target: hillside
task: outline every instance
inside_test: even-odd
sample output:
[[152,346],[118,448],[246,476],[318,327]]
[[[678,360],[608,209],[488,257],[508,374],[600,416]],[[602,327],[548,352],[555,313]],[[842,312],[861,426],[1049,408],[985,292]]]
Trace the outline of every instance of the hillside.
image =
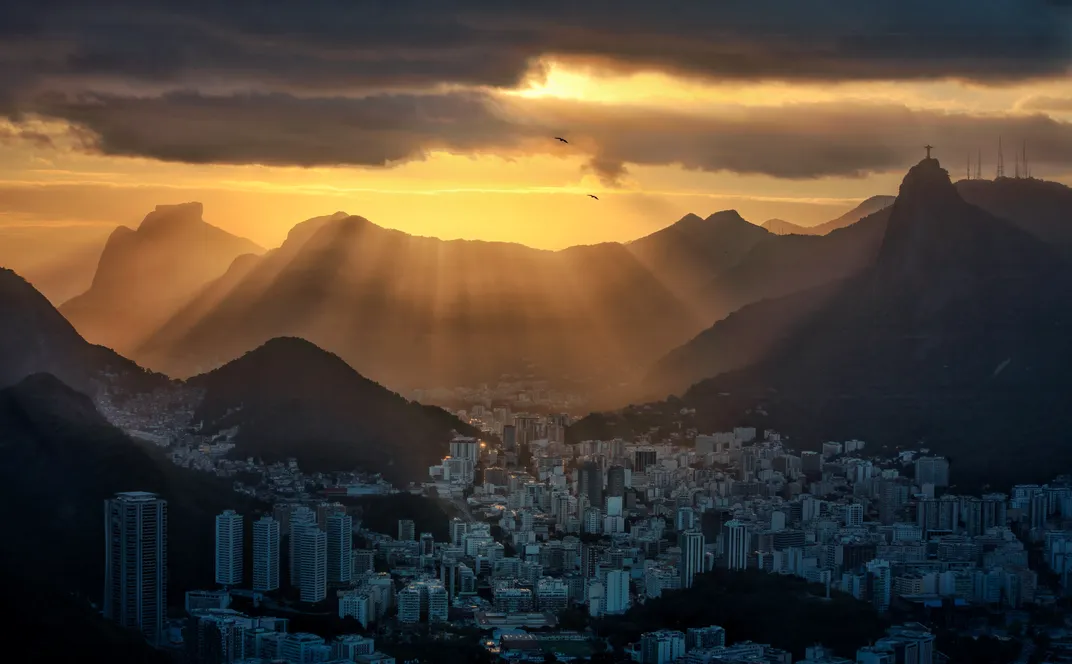
[[1067,252],[1072,252],[1072,189],[1063,184],[1030,178],[1002,178],[995,180],[962,180],[956,183],[957,191],[964,200],[1013,223],[1034,236]]
[[253,456],[272,461],[295,457],[304,471],[362,469],[383,473],[389,480],[401,482],[425,480],[429,468],[447,454],[452,431],[477,436],[477,432],[443,410],[411,402],[358,374],[338,357],[300,338],[277,338],[212,372],[192,378],[189,385],[205,390],[205,397],[194,418],[204,421],[205,431],[213,432],[238,425],[235,454],[241,457]]
[[160,205],[143,220],[135,231],[121,225],[112,233],[104,247],[90,289],[60,306],[60,310],[87,340],[127,354],[208,283],[223,274],[236,257],[245,254],[257,254],[264,251],[251,241],[230,234],[203,221],[201,203],[188,203],[177,205]]
[[106,225],[82,224],[53,225],[46,224],[0,225],[0,265],[20,274],[53,303],[57,305],[85,291],[90,287],[102,250],[112,229]]
[[0,269],[0,311],[5,312],[0,318],[0,387],[12,385],[33,374],[50,373],[82,391],[93,394],[105,383],[127,390],[150,390],[167,382],[166,377],[150,373],[108,349],[87,343],[45,297],[19,275],[9,270]]
[[812,234],[824,235],[838,229],[850,226],[862,219],[888,208],[894,203],[895,197],[886,195],[877,195],[867,198],[854,208],[834,219],[817,225],[810,228]]
[[47,579],[50,586],[99,603],[103,582],[104,562],[102,502],[119,491],[142,490],[157,492],[169,501],[169,600],[180,606],[185,590],[213,585],[213,516],[227,507],[242,508],[245,502],[231,491],[229,484],[212,476],[175,467],[156,450],[132,440],[107,423],[97,412],[88,397],[69,388],[53,376],[39,373],[0,391],[0,451],[5,459],[0,469],[0,515],[16,537],[5,537],[0,547],[4,570],[17,570],[26,577]]
[[[756,363],[697,384],[683,396],[686,403],[711,416],[700,428],[708,428],[761,402],[771,417],[759,424],[790,432],[807,441],[853,437],[893,444],[911,444],[924,439],[932,449],[955,457],[959,483],[991,466],[993,481],[1025,480],[1052,472],[1054,464],[1072,461],[1072,450],[1048,443],[1072,421],[1059,404],[1072,385],[1063,367],[1072,359],[1072,293],[1065,263],[1051,247],[1013,225],[963,201],[936,159],[922,161],[906,175],[874,264],[842,287]],[[1010,441],[1017,441],[1016,467],[998,463]]]

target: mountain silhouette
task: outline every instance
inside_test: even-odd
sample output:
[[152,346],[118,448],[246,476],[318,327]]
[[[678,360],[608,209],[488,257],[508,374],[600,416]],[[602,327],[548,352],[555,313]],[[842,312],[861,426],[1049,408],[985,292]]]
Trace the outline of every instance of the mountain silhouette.
[[[810,291],[762,305],[767,315],[748,314],[752,322],[760,325],[776,314],[793,319],[790,331],[773,341],[762,358],[692,386],[684,400],[707,414],[741,412],[761,403],[770,416],[765,425],[819,440],[845,436],[903,445],[925,440],[931,448],[958,458],[958,475],[971,476],[996,463],[1013,439],[1017,445],[1017,465],[1001,478],[1016,471],[1020,478],[1052,472],[1051,462],[1069,460],[1072,454],[1047,442],[1069,422],[1059,404],[1072,385],[1064,368],[1072,358],[1072,296],[1066,264],[1056,249],[1010,223],[964,201],[936,159],[926,159],[908,171],[890,213],[882,243],[871,267],[833,286],[833,292]],[[732,316],[673,354],[676,366],[701,361],[710,339],[748,337],[746,325]]]
[[773,218],[763,222],[762,227],[772,233],[779,235],[792,235],[790,234],[805,235],[812,234],[810,228],[780,219]]
[[165,377],[147,372],[133,362],[104,347],[89,344],[39,291],[16,273],[0,268],[0,311],[5,312],[0,318],[0,387],[12,385],[33,374],[50,373],[80,390],[93,394],[102,385],[109,384],[131,390],[148,390],[166,383]]
[[239,426],[235,454],[243,458],[251,456],[270,462],[295,457],[304,471],[333,471],[357,468],[383,473],[388,479],[399,482],[419,481],[427,477],[428,467],[446,456],[453,431],[476,436],[479,432],[441,409],[411,402],[358,374],[337,356],[299,338],[276,338],[222,367],[191,379],[189,385],[204,391],[204,398],[194,417],[204,424],[203,431],[212,432]]
[[61,305],[60,310],[87,340],[128,354],[147,336],[157,329],[177,309],[197,293],[205,284],[219,277],[239,255],[264,251],[251,241],[232,235],[203,221],[201,203],[186,203],[177,205],[158,205],[154,211],[147,215],[136,230],[121,226],[112,233],[105,246],[89,290]]
[[503,373],[527,373],[538,367],[545,375],[557,372],[580,376],[631,366],[636,357],[654,359],[660,351],[681,343],[709,323],[622,245],[609,243],[550,252],[512,244],[416,237],[377,226],[362,217],[334,215],[298,225],[282,246],[203,289],[193,304],[175,315],[134,353],[135,359],[178,376],[205,371],[237,357],[276,336],[298,336],[339,354],[345,361],[373,379],[396,387],[467,384],[498,379]]
[[1031,178],[1001,178],[994,180],[962,180],[956,183],[957,190],[964,200],[1011,222],[1026,231],[1067,253],[1072,251],[1072,189],[1063,184]]
[[868,198],[847,212],[832,220],[812,226],[803,226],[779,219],[771,219],[764,223],[763,227],[773,233],[780,235],[826,235],[833,231],[850,226],[863,219],[873,215],[887,208],[893,204],[895,196],[877,195]]

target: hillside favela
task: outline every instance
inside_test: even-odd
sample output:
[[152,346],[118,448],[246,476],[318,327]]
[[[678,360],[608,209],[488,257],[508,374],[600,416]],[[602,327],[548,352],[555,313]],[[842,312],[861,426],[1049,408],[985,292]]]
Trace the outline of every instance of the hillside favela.
[[657,664],[1036,664],[1072,662],[1072,7],[1062,0],[584,1],[71,2],[0,2],[0,523],[0,594],[8,642],[3,663],[231,664],[618,663]]

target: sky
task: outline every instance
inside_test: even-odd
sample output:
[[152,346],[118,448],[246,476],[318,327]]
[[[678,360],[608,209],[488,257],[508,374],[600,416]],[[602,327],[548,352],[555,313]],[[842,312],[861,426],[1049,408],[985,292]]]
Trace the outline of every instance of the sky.
[[1033,175],[1072,184],[1072,4],[1063,0],[751,0],[747,3],[668,0],[485,2],[454,0],[346,0],[293,3],[150,0],[85,2],[0,0],[0,228],[136,225],[156,204],[201,200],[207,221],[269,247],[278,245],[294,223],[339,209],[409,233],[441,237],[512,241],[543,248],[635,239],[692,212],[703,216],[731,207],[756,224],[773,217],[808,225],[832,219],[870,195],[894,193],[905,170],[921,158],[927,143],[955,177],[980,158],[984,177],[993,177],[1000,137],[1008,175],[1025,143]]

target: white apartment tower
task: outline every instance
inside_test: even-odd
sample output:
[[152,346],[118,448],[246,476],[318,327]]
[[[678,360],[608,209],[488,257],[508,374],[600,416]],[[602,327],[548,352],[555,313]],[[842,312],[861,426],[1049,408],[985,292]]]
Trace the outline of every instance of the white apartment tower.
[[692,588],[695,576],[704,571],[704,537],[700,531],[688,530],[679,535],[679,546],[681,550],[681,559],[679,567],[682,588]]
[[271,517],[263,516],[253,524],[253,591],[268,592],[278,590],[280,586],[280,523]]
[[295,533],[297,549],[299,557],[297,572],[300,590],[300,598],[302,602],[313,603],[323,601],[327,595],[327,534],[318,528],[314,522],[300,525]]
[[139,630],[152,645],[161,643],[167,604],[167,502],[155,494],[146,492],[125,492],[105,501],[104,510],[106,547],[103,604],[104,616],[126,628]]
[[352,578],[353,528],[352,517],[345,514],[337,514],[328,517],[326,538],[327,552],[326,570],[328,583],[349,584]]
[[234,510],[227,510],[216,516],[215,523],[216,550],[215,555],[215,580],[217,584],[228,586],[237,586],[241,584],[243,579],[243,517]]
[[288,569],[290,582],[293,587],[300,587],[299,569],[301,553],[298,544],[298,533],[305,525],[310,524],[317,525],[317,514],[309,508],[304,506],[294,506],[290,513],[289,521],[288,546],[289,554]]

